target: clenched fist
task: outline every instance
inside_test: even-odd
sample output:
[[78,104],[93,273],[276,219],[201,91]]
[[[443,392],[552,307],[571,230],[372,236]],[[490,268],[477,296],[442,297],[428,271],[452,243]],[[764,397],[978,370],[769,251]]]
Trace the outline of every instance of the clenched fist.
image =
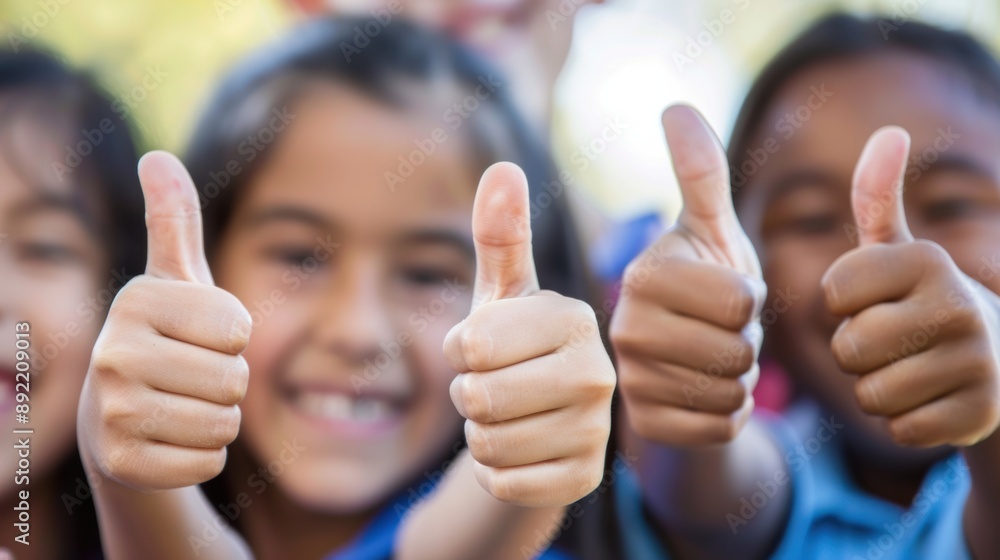
[[998,357],[997,296],[963,274],[945,250],[930,241],[914,240],[905,220],[901,190],[909,149],[909,135],[897,126],[878,130],[868,141],[856,168],[852,190],[852,202],[861,245],[838,259],[827,272],[822,282],[828,307],[833,313],[847,317],[833,337],[832,352],[842,370],[860,376],[854,388],[861,408],[868,413],[886,418],[891,436],[900,444],[921,447],[941,445],[970,446],[992,434],[1000,423],[1000,361]]
[[699,446],[733,441],[751,414],[754,402],[751,394],[759,375],[757,360],[762,336],[758,318],[766,293],[757,257],[735,214],[730,193],[728,165],[721,146],[701,116],[688,106],[673,106],[664,112],[663,125],[684,202],[677,224],[630,264],[625,274],[622,295],[611,324],[611,340],[617,353],[621,390],[630,424],[639,436],[669,446]]
[[451,385],[452,400],[465,419],[465,431],[477,479],[482,487],[499,500],[523,506],[561,506],[582,498],[601,482],[611,419],[610,402],[615,384],[615,373],[601,340],[594,312],[586,303],[546,291],[540,291],[532,255],[527,181],[522,171],[512,163],[495,164],[484,173],[476,197],[473,214],[473,233],[477,259],[477,271],[471,315],[452,329],[443,346],[450,366],[459,373]]
[[146,273],[125,286],[114,301],[95,348],[79,406],[78,439],[86,466],[117,482],[143,491],[188,487],[215,477],[226,463],[226,446],[236,438],[240,423],[239,402],[243,399],[248,383],[248,365],[240,355],[248,344],[252,326],[250,314],[234,296],[214,286],[204,252],[200,211],[196,190],[182,164],[170,154],[156,152],[145,155],[138,167],[145,199],[149,249]]

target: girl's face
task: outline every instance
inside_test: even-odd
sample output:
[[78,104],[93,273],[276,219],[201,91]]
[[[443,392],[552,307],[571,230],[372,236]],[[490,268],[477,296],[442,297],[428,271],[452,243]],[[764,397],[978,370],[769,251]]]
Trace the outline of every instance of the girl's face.
[[[32,427],[37,435],[31,443],[32,465],[44,470],[55,466],[75,447],[77,402],[88,367],[91,350],[101,327],[105,311],[120,283],[110,286],[107,257],[80,211],[76,196],[84,179],[80,170],[59,176],[51,165],[65,156],[52,137],[65,137],[22,117],[6,123],[0,153],[0,337],[4,349],[0,354],[0,411],[6,435],[2,463],[13,473],[17,459],[10,436],[12,428]],[[29,324],[31,364],[29,383],[16,375],[15,334],[24,330],[20,324]],[[25,426],[15,421],[16,392],[28,391],[29,421]],[[0,492],[4,495],[13,490],[13,477],[4,477]],[[31,471],[33,478],[43,473]]]
[[849,420],[853,439],[871,449],[902,458],[914,456],[893,445],[880,420],[864,415],[856,403],[853,387],[856,378],[840,372],[830,351],[830,341],[841,320],[827,312],[819,280],[841,254],[857,246],[850,200],[851,179],[858,157],[869,135],[883,125],[901,125],[913,136],[904,196],[907,221],[914,236],[941,244],[968,276],[1000,294],[1000,158],[1000,110],[995,99],[983,99],[960,72],[918,55],[899,52],[821,64],[792,77],[775,97],[746,153],[739,155],[746,182],[740,203],[740,218],[758,249],[771,296],[772,324],[766,324],[769,353],[777,358],[804,387],[821,399],[839,417]]
[[[448,387],[454,375],[445,362],[441,348],[447,331],[469,313],[475,265],[470,222],[476,176],[468,162],[462,139],[447,137],[440,144],[430,135],[442,125],[384,106],[348,88],[321,84],[292,108],[293,120],[279,135],[266,164],[248,186],[221,241],[215,271],[218,285],[236,295],[254,315],[255,327],[246,356],[252,374],[244,403],[241,439],[263,471],[261,477],[280,486],[295,501],[310,509],[347,514],[373,507],[425,473],[438,471],[461,437],[461,419],[451,403]],[[433,155],[424,157],[417,144],[434,146]]]

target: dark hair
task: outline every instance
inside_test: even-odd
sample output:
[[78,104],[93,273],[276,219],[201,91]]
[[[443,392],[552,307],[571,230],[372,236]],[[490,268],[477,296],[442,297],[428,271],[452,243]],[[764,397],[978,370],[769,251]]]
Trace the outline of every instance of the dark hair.
[[[273,146],[249,157],[238,150],[241,142],[264,128],[273,111],[295,103],[311,83],[325,80],[347,85],[394,108],[423,110],[429,99],[449,105],[468,96],[477,86],[500,74],[484,61],[449,38],[400,19],[376,26],[377,33],[370,32],[377,22],[367,18],[330,18],[311,21],[294,30],[278,43],[253,54],[223,78],[196,128],[185,159],[202,199],[207,254],[211,260],[241,194],[273,150]],[[496,87],[461,126],[480,172],[495,161],[508,160],[520,165],[528,178],[532,211],[533,250],[541,287],[575,298],[593,301],[589,277],[567,204],[564,186],[545,145],[524,121],[503,85]],[[582,558],[607,558],[614,554],[604,552],[613,536],[595,528],[612,526],[609,507],[590,506],[584,519],[574,524],[573,533],[586,533],[585,538],[571,537]],[[223,476],[202,486],[212,503],[222,503],[230,493]],[[236,174],[226,172],[232,162],[240,167]]]
[[[376,34],[366,32],[375,24],[368,18],[328,18],[307,22],[278,43],[253,54],[224,78],[195,131],[185,160],[202,197],[206,245],[210,260],[244,187],[266,161],[273,148],[254,153],[252,158],[238,147],[248,136],[264,129],[272,112],[294,103],[309,83],[326,80],[346,84],[393,107],[407,107],[414,97],[439,101],[452,95],[459,102],[483,82],[499,73],[452,40],[400,19],[379,25]],[[546,149],[521,118],[503,85],[494,89],[462,126],[462,132],[468,135],[481,172],[489,164],[506,158],[520,165],[528,176],[532,199],[534,253],[541,286],[572,297],[587,299],[588,287],[585,266],[558,175]],[[226,173],[230,164],[239,165],[239,173]],[[357,39],[363,29],[367,42]]]
[[764,115],[780,88],[799,72],[818,64],[830,61],[864,57],[886,52],[901,51],[916,54],[945,64],[966,74],[972,86],[985,98],[1000,104],[1000,64],[985,46],[966,33],[942,29],[915,21],[896,22],[888,18],[871,17],[865,18],[844,14],[831,14],[817,20],[782,49],[762,70],[751,87],[738,114],[729,143],[728,154],[735,200],[741,191],[742,176],[737,175],[740,165],[745,162],[747,149]]
[[[137,154],[128,125],[115,112],[113,99],[87,74],[70,69],[54,56],[23,46],[17,53],[0,49],[0,97],[6,101],[0,118],[6,125],[13,119],[26,119],[38,123],[54,146],[78,146],[80,131],[111,130],[89,144],[90,152],[78,158],[71,170],[77,189],[73,194],[107,254],[111,269],[108,280],[116,273],[127,278],[141,273],[145,265],[146,237],[143,215],[143,201],[136,174]],[[56,520],[61,552],[76,557],[99,557],[101,549],[96,514],[86,486],[87,478],[76,450],[52,470],[47,481],[54,489],[49,507],[58,512],[65,509],[66,515]],[[38,153],[38,146],[17,146],[23,139],[14,134],[4,133],[1,146],[14,169],[20,172],[28,167],[21,159]],[[32,184],[37,178],[25,177]],[[51,162],[55,166],[64,162]]]
[[[15,101],[5,107],[0,119],[6,123],[15,118],[27,118],[57,125],[60,131],[68,131],[68,138],[50,138],[57,147],[61,143],[67,147],[59,155],[72,153],[83,142],[88,151],[75,153],[72,160],[50,162],[57,174],[78,178],[79,190],[73,195],[107,253],[111,270],[127,278],[143,273],[145,264],[146,242],[143,200],[136,173],[138,157],[132,131],[110,95],[88,73],[71,70],[53,55],[23,47],[17,53],[0,49],[0,96]],[[8,146],[5,150],[12,154],[16,151]],[[19,142],[20,138],[14,137],[8,141]],[[92,136],[85,139],[83,130]],[[15,157],[15,170],[19,167]]]

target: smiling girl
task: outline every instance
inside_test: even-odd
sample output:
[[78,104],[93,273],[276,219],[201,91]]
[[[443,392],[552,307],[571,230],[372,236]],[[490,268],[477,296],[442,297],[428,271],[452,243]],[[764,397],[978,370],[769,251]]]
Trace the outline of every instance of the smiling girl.
[[[86,461],[104,481],[97,499],[104,541],[111,557],[230,557],[250,550],[260,558],[389,558],[401,518],[449,472],[480,481],[454,516],[466,527],[483,517],[515,527],[510,543],[472,543],[499,558],[517,552],[536,526],[594,488],[602,475],[614,374],[589,307],[577,299],[586,295],[585,276],[563,200],[536,189],[554,173],[534,138],[521,125],[504,92],[489,85],[489,70],[452,43],[403,23],[388,26],[360,52],[346,55],[341,46],[352,39],[357,20],[324,20],[301,28],[283,42],[252,56],[224,80],[195,135],[188,162],[198,195],[179,162],[164,153],[150,154],[140,163],[151,249],[146,275],[131,283],[117,299],[98,345],[81,403],[80,438]],[[448,118],[456,104],[471,107],[463,119]],[[510,164],[486,167],[504,158],[521,164],[525,174]],[[235,530],[216,523],[220,512]],[[203,490],[196,485],[222,473]]]

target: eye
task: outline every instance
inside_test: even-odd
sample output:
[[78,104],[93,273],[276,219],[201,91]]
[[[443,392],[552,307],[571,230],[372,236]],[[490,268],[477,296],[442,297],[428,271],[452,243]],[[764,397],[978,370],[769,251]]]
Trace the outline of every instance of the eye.
[[58,243],[37,241],[38,242],[22,242],[16,249],[19,258],[25,262],[41,264],[51,264],[53,265],[69,263],[78,260],[80,256],[76,250],[69,246]]
[[924,211],[925,219],[929,222],[938,222],[961,218],[970,216],[978,208],[974,201],[966,199],[948,199],[939,201],[929,205]]
[[445,270],[428,267],[411,267],[404,268],[399,272],[403,281],[414,286],[423,287],[437,286],[442,284],[450,278],[456,276],[453,274],[448,274]]
[[289,246],[270,247],[264,251],[266,257],[271,260],[287,266],[304,266],[312,262],[318,262],[313,253],[313,249],[309,247]]
[[816,235],[825,234],[836,231],[838,224],[837,217],[833,214],[813,214],[796,217],[790,220],[787,227],[796,233],[807,235]]

